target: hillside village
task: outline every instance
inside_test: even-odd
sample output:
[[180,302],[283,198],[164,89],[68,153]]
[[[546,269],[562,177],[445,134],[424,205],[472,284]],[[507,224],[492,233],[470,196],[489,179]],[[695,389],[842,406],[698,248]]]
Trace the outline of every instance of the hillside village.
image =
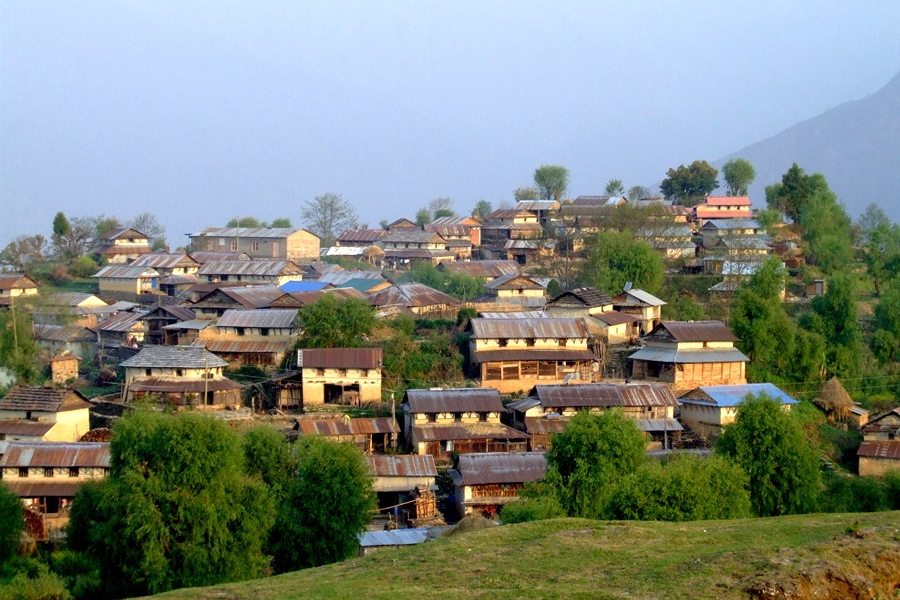
[[854,447],[822,455],[824,467],[877,477],[900,467],[900,414],[895,357],[900,330],[886,302],[895,302],[900,235],[887,219],[852,225],[838,202],[816,199],[802,209],[788,189],[792,177],[816,183],[816,177],[790,171],[767,204],[740,194],[697,198],[628,197],[623,193],[521,200],[514,206],[459,217],[445,206],[425,220],[411,216],[381,226],[312,233],[317,227],[210,226],[192,233],[177,252],[154,247],[154,237],[132,226],[113,227],[92,238],[85,253],[70,257],[68,275],[41,259],[5,252],[0,282],[6,386],[0,399],[0,478],[29,511],[32,533],[42,542],[61,536],[80,485],[106,476],[110,469],[109,441],[117,420],[137,406],[208,413],[234,424],[266,423],[292,440],[314,435],[351,443],[364,455],[377,497],[378,514],[361,540],[361,552],[424,541],[421,531],[474,513],[493,517],[547,471],[546,451],[577,413],[617,410],[643,433],[647,451],[655,455],[687,452],[706,454],[749,396],[766,395],[788,411],[805,410]]

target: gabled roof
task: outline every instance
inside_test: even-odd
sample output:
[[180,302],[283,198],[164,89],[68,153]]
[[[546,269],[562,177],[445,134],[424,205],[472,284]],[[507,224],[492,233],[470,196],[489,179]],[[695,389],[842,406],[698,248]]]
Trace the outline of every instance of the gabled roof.
[[316,291],[331,287],[333,287],[329,282],[318,280],[320,281],[289,281],[278,287],[287,293]]
[[398,433],[399,429],[395,420],[389,417],[381,417],[377,418],[343,418],[321,419],[298,419],[295,427],[301,435],[319,435],[333,437],[338,437],[387,433]]
[[148,237],[147,235],[133,228],[119,227],[110,230],[97,238],[97,242],[111,242],[119,239],[132,240],[140,239],[141,240],[147,241]]
[[145,320],[150,320],[157,318],[169,319],[173,318],[179,321],[187,321],[195,318],[195,312],[188,307],[177,305],[161,305],[153,308],[142,318]]
[[437,471],[432,454],[424,455],[369,455],[365,456],[370,472],[377,477],[437,477]]
[[504,319],[492,319],[476,318],[471,320],[472,337],[476,339],[574,339],[587,338],[589,334],[584,320],[580,318],[546,318],[514,320]]
[[244,252],[226,252],[204,251],[195,251],[190,254],[190,257],[198,263],[203,264],[213,261],[226,260],[230,261],[237,260],[251,260],[252,258]]
[[754,383],[756,384],[701,386],[680,399],[680,403],[697,404],[712,404],[719,407],[734,407],[740,405],[749,395],[758,396],[763,393],[784,405],[796,404],[799,402],[792,398],[774,384],[768,383]]
[[207,228],[197,233],[190,234],[190,237],[197,237],[201,236],[229,238],[233,237],[248,238],[275,238],[282,239],[287,238],[297,233],[303,232],[311,236],[319,238],[307,230],[300,228],[243,228],[225,227],[227,228]]
[[641,289],[634,288],[619,295],[614,298],[614,304],[622,306],[659,306],[666,305],[666,302]]
[[174,346],[146,345],[136,355],[120,363],[124,367],[147,368],[174,368],[197,369],[227,367],[228,363],[202,347],[196,346]]
[[589,407],[610,407],[625,406],[636,407],[659,406],[677,406],[677,401],[669,386],[665,384],[614,384],[593,383],[569,385],[564,384],[554,385],[536,385],[529,393],[529,397],[537,397],[544,408]]
[[91,467],[108,468],[110,464],[109,443],[93,442],[62,443],[58,442],[9,442],[5,452],[0,458],[0,468],[67,467]]
[[455,261],[441,262],[439,266],[442,270],[451,273],[458,273],[480,278],[497,277],[509,274],[518,274],[520,271],[520,266],[516,261],[508,260],[484,260],[482,261]]
[[436,232],[432,231],[397,229],[388,232],[380,239],[383,244],[396,243],[440,244],[445,242],[444,238]]
[[461,413],[470,412],[487,413],[491,412],[499,413],[504,411],[498,390],[494,388],[449,388],[447,389],[410,389],[406,391],[404,401],[410,413]]
[[862,442],[856,455],[860,457],[893,460],[900,460],[900,441],[896,440],[879,440],[875,441],[870,440]]
[[547,469],[547,461],[543,453],[528,452],[516,453],[494,453],[460,454],[457,468],[450,472],[457,486],[523,483],[543,479]]
[[487,439],[516,440],[527,440],[529,436],[525,433],[500,423],[490,422],[470,423],[436,424],[417,425],[413,427],[413,438],[420,442],[456,440]]
[[628,357],[628,359],[681,364],[726,363],[749,362],[749,358],[736,348],[707,348],[678,350],[674,348],[647,347],[642,348]]
[[617,325],[624,323],[633,322],[640,320],[640,317],[635,315],[631,315],[613,310],[614,311],[609,311],[592,315],[590,316],[610,326]]
[[749,207],[751,204],[749,197],[745,196],[736,196],[732,197],[728,196],[708,196],[706,200],[705,204],[709,206],[744,206]]
[[382,367],[383,355],[383,348],[340,348],[306,349],[300,350],[298,354],[298,368],[325,368],[348,369],[376,369]]
[[515,209],[533,212],[540,211],[549,211],[558,210],[560,206],[559,202],[555,200],[522,200],[517,202]]
[[355,244],[366,243],[372,244],[380,240],[387,232],[383,229],[353,229],[342,232],[335,240],[340,243],[351,243]]
[[83,326],[74,325],[34,324],[34,333],[35,339],[39,341],[50,342],[68,343],[79,342],[91,342],[96,340],[96,336],[93,331]]
[[663,341],[688,342],[735,342],[739,340],[722,321],[714,320],[706,321],[661,321],[644,340],[659,339]]
[[523,310],[521,311],[498,312],[492,311],[480,311],[478,315],[482,318],[491,319],[509,319],[513,320],[526,319],[533,319],[542,318],[546,316],[541,310]]
[[712,219],[706,222],[700,229],[701,231],[706,230],[713,230],[718,231],[723,230],[746,229],[760,229],[760,223],[754,219],[744,219],[731,218],[727,219]]
[[0,273],[0,290],[25,289],[37,289],[38,287],[37,283],[30,277],[23,273]]
[[[512,220],[516,218],[536,218],[536,215],[530,211],[518,209],[497,209],[485,215],[485,222],[491,221],[502,220],[500,221]],[[491,226],[486,224],[486,227]]]
[[419,229],[418,225],[408,219],[404,218],[400,218],[387,225],[387,230],[402,229]]
[[144,317],[144,313],[134,312],[121,312],[106,319],[99,323],[95,329],[101,332],[127,332],[136,327],[144,328],[142,322]]
[[428,286],[414,282],[396,283],[382,290],[366,294],[370,303],[375,306],[381,306],[398,305],[412,308],[439,305],[458,306],[461,302],[455,298]]
[[610,196],[578,196],[572,201],[572,205],[577,206],[608,206],[617,204],[627,200],[621,196]]
[[467,229],[470,229],[474,227],[481,227],[481,223],[471,217],[463,216],[446,216],[444,217],[440,217],[434,220],[429,224],[425,226],[427,230],[430,226],[445,227],[463,227]]
[[264,340],[247,340],[243,338],[234,339],[224,338],[201,338],[194,341],[192,345],[204,347],[212,353],[229,355],[234,354],[285,354],[291,346],[291,340],[277,337]]
[[293,327],[297,317],[298,309],[229,309],[217,320],[216,327],[265,328],[274,328],[289,329]]
[[34,386],[14,386],[0,402],[0,410],[19,411],[52,412],[62,412],[90,408],[90,404],[84,395],[77,390],[65,388],[49,388]]
[[496,278],[485,284],[485,288],[493,290],[512,289],[546,290],[545,287],[533,279],[525,275],[513,274],[508,274]]
[[206,306],[225,304],[232,302],[239,304],[244,308],[248,309],[268,307],[271,303],[286,293],[280,288],[273,285],[258,286],[224,287],[218,288],[198,299],[193,305],[201,308]]
[[224,261],[220,260],[207,262],[199,269],[198,274],[203,275],[231,275],[275,277],[289,275],[302,275],[302,269],[292,261],[286,260],[278,260]]
[[604,292],[595,288],[589,287],[584,287],[564,292],[547,302],[547,307],[574,308],[593,308],[613,305],[613,299]]
[[144,266],[156,269],[190,268],[199,267],[200,263],[192,257],[185,254],[157,251],[141,256],[131,263],[132,266]]
[[91,277],[113,279],[135,279],[159,277],[159,273],[154,269],[150,267],[126,265],[107,265],[91,276]]
[[335,270],[324,274],[317,280],[320,282],[332,283],[336,287],[341,287],[342,284],[351,280],[360,279],[368,279],[380,281],[387,281],[381,271],[363,270]]

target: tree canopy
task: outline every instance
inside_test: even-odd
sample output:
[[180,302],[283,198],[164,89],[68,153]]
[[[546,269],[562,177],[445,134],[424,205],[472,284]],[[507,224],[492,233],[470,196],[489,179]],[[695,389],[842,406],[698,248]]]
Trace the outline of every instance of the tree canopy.
[[605,193],[609,196],[621,196],[625,194],[625,188],[623,183],[621,179],[610,179],[607,183],[605,187]]
[[567,168],[559,165],[543,165],[534,170],[534,181],[540,193],[540,199],[560,201],[566,193],[569,183],[569,172]]
[[16,555],[20,542],[20,537],[24,527],[24,512],[22,502],[16,494],[0,482],[0,565],[11,559]]
[[343,199],[341,195],[329,192],[316,197],[311,201],[304,202],[301,208],[301,217],[308,230],[319,237],[323,247],[329,247],[334,245],[335,240],[343,231],[356,228],[358,222],[356,213],[352,205]]
[[525,200],[539,200],[541,192],[536,186],[520,186],[514,190],[513,194],[514,198],[517,202]]
[[343,299],[331,294],[325,294],[319,300],[302,308],[298,314],[302,331],[300,343],[304,348],[325,348],[362,347],[365,342],[365,337],[369,335],[376,325],[376,320],[373,308],[364,300],[353,298]]
[[757,396],[749,395],[738,408],[735,422],[726,426],[716,445],[716,453],[734,461],[749,477],[749,489],[752,508],[758,516],[775,516],[808,512],[814,508],[821,480],[818,465],[818,457],[806,438],[800,425],[791,415],[783,410],[781,404],[764,393]]
[[704,197],[717,188],[719,184],[717,179],[718,171],[706,161],[696,160],[688,166],[681,165],[676,169],[670,168],[660,186],[660,190],[665,198],[686,206],[692,206],[702,201]]
[[602,231],[585,239],[586,259],[579,267],[578,280],[584,284],[612,293],[622,289],[627,282],[632,282],[635,286],[653,293],[661,287],[663,281],[664,269],[662,257],[645,242],[636,240],[630,232]]
[[726,184],[726,192],[728,196],[746,196],[748,192],[748,188],[752,184],[756,177],[756,173],[755,169],[751,163],[745,159],[741,158],[733,158],[726,162],[722,168],[723,177]]

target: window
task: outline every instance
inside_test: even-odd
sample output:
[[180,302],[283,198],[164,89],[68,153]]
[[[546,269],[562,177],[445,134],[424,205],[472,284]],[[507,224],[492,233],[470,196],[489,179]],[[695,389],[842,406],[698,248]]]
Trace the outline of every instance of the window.
[[181,369],[176,369],[176,376],[181,377],[183,376],[183,370]]
[[259,251],[259,242],[257,241],[253,241],[251,245],[252,250],[255,251]]
[[44,468],[44,477],[46,478],[50,478],[54,477],[54,469],[52,468]]
[[145,376],[149,376],[148,377],[152,375],[152,369],[150,368],[146,368],[145,371]]
[[506,339],[502,339],[498,340],[498,346],[501,347],[506,347],[508,343],[508,340]]
[[226,240],[223,238],[219,238],[218,240],[218,244],[220,247],[224,247],[226,243]]
[[235,252],[236,251],[238,250],[238,244],[236,240],[232,240],[230,245],[231,251]]
[[442,443],[443,447],[443,451],[450,452],[454,451],[453,450],[453,441],[451,440],[447,440]]
[[561,347],[565,347],[566,345],[566,339],[564,338],[559,338],[558,341],[558,346]]
[[22,467],[18,468],[18,477],[23,478],[27,478],[29,475],[29,469],[26,467]]
[[263,336],[268,336],[269,334],[269,329],[267,328],[261,328],[260,331],[260,335]]
[[245,329],[242,327],[237,327],[236,330],[238,336],[244,336],[245,334]]
[[77,467],[70,467],[68,470],[68,476],[71,477],[79,477],[79,468]]

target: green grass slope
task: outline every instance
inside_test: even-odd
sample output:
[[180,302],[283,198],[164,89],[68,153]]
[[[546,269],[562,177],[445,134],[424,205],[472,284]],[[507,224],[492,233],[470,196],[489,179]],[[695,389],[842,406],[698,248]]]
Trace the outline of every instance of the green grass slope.
[[650,599],[655,598],[725,599],[734,598],[859,598],[890,597],[900,580],[900,512],[845,515],[812,515],[763,519],[683,523],[611,522],[565,519],[498,527],[451,537],[400,550],[385,550],[368,557],[265,579],[208,588],[180,590],[156,597],[169,599],[261,600],[303,598],[354,598],[360,600],[411,598],[568,598]]

